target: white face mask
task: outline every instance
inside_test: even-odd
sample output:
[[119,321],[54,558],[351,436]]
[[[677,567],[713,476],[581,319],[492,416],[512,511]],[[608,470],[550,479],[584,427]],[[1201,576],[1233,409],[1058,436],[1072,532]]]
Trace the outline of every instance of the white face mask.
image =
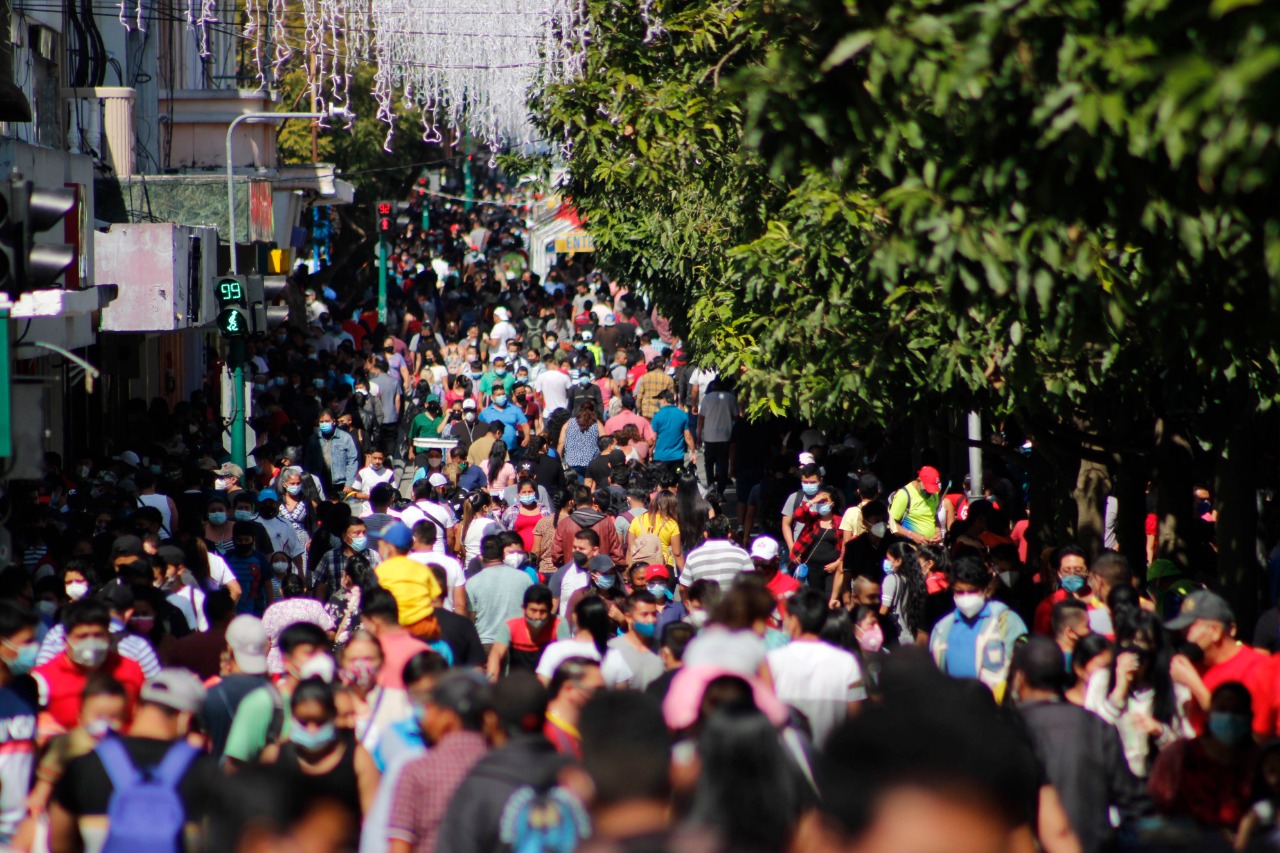
[[884,538],[886,531],[886,524],[882,522],[872,525],[869,529],[870,534],[877,538]]
[[1007,588],[1012,588],[1018,576],[1018,572],[1008,571],[998,573],[1001,580]]
[[685,620],[695,628],[700,629],[707,623],[708,617],[708,613],[704,610],[690,611]]
[[977,616],[982,610],[986,602],[985,596],[979,592],[972,592],[970,593],[955,593],[954,598],[956,609],[966,618],[971,619]]

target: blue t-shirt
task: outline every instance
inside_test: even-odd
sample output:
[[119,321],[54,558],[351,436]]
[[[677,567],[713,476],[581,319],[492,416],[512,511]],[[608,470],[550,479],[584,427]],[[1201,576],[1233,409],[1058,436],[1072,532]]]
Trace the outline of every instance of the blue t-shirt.
[[502,408],[492,405],[485,408],[479,415],[479,420],[488,423],[499,422],[504,425],[503,440],[506,444],[509,452],[516,448],[516,439],[517,433],[516,426],[527,423],[527,419],[519,407],[510,404]]
[[22,694],[12,688],[0,688],[0,842],[8,843],[26,815],[25,803],[30,786],[36,749],[35,742],[37,712]]
[[686,450],[684,434],[689,428],[689,416],[675,405],[665,405],[655,413],[651,421],[652,428],[657,435],[653,450],[654,461],[667,462],[683,462]]
[[988,603],[979,614],[977,619],[970,623],[957,612],[948,636],[944,662],[944,671],[956,678],[978,678],[977,644],[978,636],[988,619],[992,618],[991,609]]

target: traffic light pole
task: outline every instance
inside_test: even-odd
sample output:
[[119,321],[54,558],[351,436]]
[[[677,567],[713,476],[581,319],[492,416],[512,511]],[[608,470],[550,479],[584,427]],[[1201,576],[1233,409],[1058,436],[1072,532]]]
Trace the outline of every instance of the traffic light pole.
[[11,358],[10,317],[12,306],[7,295],[0,294],[0,347],[0,458],[11,458],[13,454],[11,403]]
[[379,244],[378,248],[379,262],[378,293],[378,316],[379,322],[385,324],[387,320],[387,298],[388,260],[387,239],[385,234],[379,232]]
[[233,386],[233,410],[231,428],[231,446],[230,451],[233,462],[243,470],[247,470],[245,383],[244,382],[244,364],[246,360],[245,338],[241,337],[234,337],[229,340],[229,366],[231,370]]

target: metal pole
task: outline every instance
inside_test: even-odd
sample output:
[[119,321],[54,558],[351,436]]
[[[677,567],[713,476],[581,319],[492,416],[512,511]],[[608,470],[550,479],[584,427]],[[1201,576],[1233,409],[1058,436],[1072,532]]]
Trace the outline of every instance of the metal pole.
[[243,337],[231,338],[229,357],[233,386],[233,414],[231,432],[231,460],[242,469],[247,470],[246,440],[245,427],[245,390],[244,379],[245,345]]
[[387,265],[388,261],[387,254],[387,241],[385,235],[379,233],[379,268],[378,291],[378,316],[379,322],[385,324],[387,320],[387,282],[388,276]]
[[12,306],[7,295],[0,295],[0,333],[0,458],[12,458],[13,452],[11,406],[11,360],[10,317]]
[[967,428],[970,445],[968,452],[970,487],[969,494],[970,500],[976,500],[981,498],[983,494],[983,478],[982,449],[974,443],[981,441],[981,420],[979,415],[975,410],[968,413]]

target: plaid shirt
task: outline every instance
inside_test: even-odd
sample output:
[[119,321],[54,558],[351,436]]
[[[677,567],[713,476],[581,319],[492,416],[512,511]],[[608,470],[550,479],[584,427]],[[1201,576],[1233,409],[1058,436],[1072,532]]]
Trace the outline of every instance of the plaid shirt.
[[790,559],[797,563],[807,562],[818,541],[819,537],[824,531],[835,536],[835,545],[838,550],[843,538],[843,532],[839,530],[834,515],[830,517],[835,525],[831,528],[822,528],[820,524],[821,516],[805,502],[799,502],[793,517],[794,522],[802,525],[802,529],[796,538],[790,553]]
[[634,394],[638,413],[644,418],[651,420],[662,404],[658,397],[661,392],[669,390],[674,392],[674,381],[664,372],[659,370],[646,372],[636,383]]
[[[342,578],[350,558],[344,554],[344,546],[339,546],[325,553],[317,565],[311,577],[311,588],[314,589],[321,584],[326,584],[329,592],[333,592],[340,588]],[[368,560],[370,568],[374,568],[382,561],[377,551],[373,549],[366,549],[362,555]]]
[[446,736],[425,755],[406,764],[396,784],[387,833],[388,840],[402,840],[411,844],[415,853],[434,853],[438,834],[451,798],[476,763],[486,754],[485,738],[479,732],[459,731]]

